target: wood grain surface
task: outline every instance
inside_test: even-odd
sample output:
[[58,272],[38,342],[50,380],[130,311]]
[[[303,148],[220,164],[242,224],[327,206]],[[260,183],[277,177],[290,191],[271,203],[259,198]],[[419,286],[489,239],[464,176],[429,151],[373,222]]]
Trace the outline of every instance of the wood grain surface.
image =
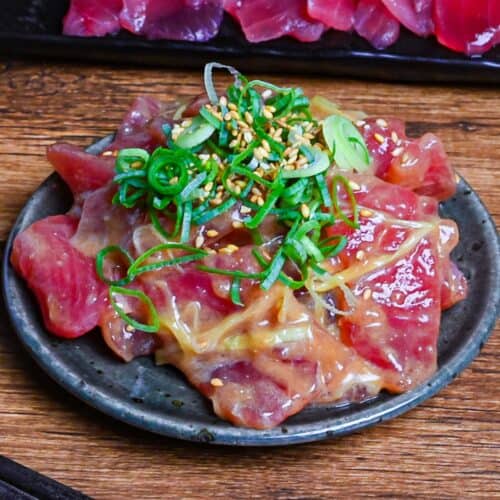
[[[10,327],[0,303],[0,453],[97,498],[334,498],[339,497],[500,498],[500,411],[499,368],[500,336],[496,330],[474,363],[441,393],[402,417],[341,439],[285,448],[265,449],[236,449],[190,444],[155,436],[113,421],[74,399],[48,379],[21,348]],[[150,94],[172,102],[200,92],[200,73],[147,69],[0,60],[0,241],[4,241],[19,209],[52,168],[45,160],[45,146],[62,139],[83,146],[114,130],[130,101],[139,94]],[[360,108],[372,115],[405,117],[412,133],[435,132],[441,137],[457,170],[474,186],[498,223],[500,212],[500,88],[402,85],[281,75],[258,75],[277,83],[302,86],[307,94],[321,93],[348,108]]]

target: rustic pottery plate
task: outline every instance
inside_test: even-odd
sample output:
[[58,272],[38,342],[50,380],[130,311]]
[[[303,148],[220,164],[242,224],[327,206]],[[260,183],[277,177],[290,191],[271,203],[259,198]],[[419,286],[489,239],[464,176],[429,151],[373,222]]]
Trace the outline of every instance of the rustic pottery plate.
[[317,74],[403,81],[500,83],[500,47],[489,51],[481,57],[470,57],[452,51],[438,44],[434,38],[422,39],[403,28],[400,38],[395,44],[382,51],[376,49],[356,34],[328,31],[315,43],[302,43],[287,37],[263,43],[253,44],[248,42],[243,35],[239,26],[226,14],[220,32],[213,40],[203,43],[157,40],[153,41],[124,32],[100,38],[82,38],[62,35],[62,20],[69,7],[69,0],[17,0],[1,2],[0,31],[0,53],[23,56],[64,58],[71,61],[84,60],[120,64],[131,64],[194,68],[201,68],[209,61],[214,60],[237,66],[242,72],[293,72],[301,74]]
[[[469,281],[468,298],[443,314],[438,350],[439,370],[428,382],[405,394],[395,395],[383,393],[368,402],[341,406],[323,405],[308,407],[275,429],[262,431],[235,427],[215,416],[209,403],[189,384],[181,373],[168,366],[155,367],[152,357],[143,357],[126,364],[113,357],[96,331],[76,340],[66,341],[50,335],[44,328],[35,299],[21,278],[17,276],[9,262],[14,237],[33,222],[49,215],[64,213],[72,204],[72,197],[66,185],[57,174],[52,174],[35,192],[18,217],[7,244],[3,265],[3,291],[7,308],[19,338],[36,362],[58,383],[75,396],[112,417],[145,430],[175,438],[229,445],[250,446],[284,445],[313,441],[346,434],[398,416],[429,398],[455,378],[476,356],[492,330],[499,309],[500,289],[500,252],[497,230],[486,209],[474,191],[463,179],[459,182],[457,195],[442,205],[442,215],[453,219],[459,224],[461,239],[452,256]],[[91,146],[90,151],[97,154],[111,141],[109,137]]]

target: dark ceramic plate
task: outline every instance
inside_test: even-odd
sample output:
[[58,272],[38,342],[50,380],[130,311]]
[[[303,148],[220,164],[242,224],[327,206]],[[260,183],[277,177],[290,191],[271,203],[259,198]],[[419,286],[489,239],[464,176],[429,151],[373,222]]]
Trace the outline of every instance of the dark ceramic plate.
[[[469,282],[469,294],[467,299],[443,314],[438,350],[439,370],[429,381],[412,391],[396,396],[383,393],[369,402],[342,406],[324,405],[309,407],[274,430],[259,431],[234,427],[215,416],[208,402],[188,383],[181,373],[170,367],[155,367],[152,358],[140,358],[126,364],[114,358],[104,344],[97,331],[73,341],[57,339],[45,330],[34,297],[8,263],[14,236],[39,218],[65,212],[71,205],[72,197],[66,185],[57,174],[53,174],[35,192],[19,216],[8,241],[3,264],[3,290],[10,317],[20,339],[37,363],[57,382],[74,395],[103,412],[127,423],[159,434],[182,439],[232,445],[283,445],[317,440],[346,434],[398,416],[432,396],[460,373],[478,353],[493,327],[498,311],[500,295],[500,252],[496,228],[483,204],[468,184],[462,179],[455,197],[443,204],[442,215],[454,219],[460,227],[461,240],[453,255]],[[94,154],[102,151],[112,138],[107,138],[89,148]]]
[[434,39],[422,39],[403,29],[399,41],[384,51],[378,51],[360,37],[352,34],[329,31],[316,43],[301,43],[289,38],[258,44],[251,44],[246,41],[239,27],[226,15],[220,34],[214,39],[205,43],[162,41],[149,41],[124,32],[114,36],[84,39],[62,35],[62,20],[69,4],[68,0],[28,0],[0,1],[0,53],[11,55],[46,56],[65,58],[71,60],[86,60],[116,63],[200,68],[208,61],[215,60],[235,65],[243,72],[295,72],[305,74],[315,73],[329,75],[411,81],[443,81],[489,83],[500,83],[500,47],[492,50],[481,57],[472,58],[451,51],[438,44]]

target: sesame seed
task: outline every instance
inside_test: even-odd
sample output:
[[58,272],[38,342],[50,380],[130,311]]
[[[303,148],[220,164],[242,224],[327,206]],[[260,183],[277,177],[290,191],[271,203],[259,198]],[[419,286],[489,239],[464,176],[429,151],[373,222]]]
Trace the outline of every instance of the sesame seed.
[[173,177],[169,180],[169,184],[173,185],[177,183],[178,182],[178,178],[179,177],[175,176]]
[[230,121],[232,118],[231,112],[227,112],[224,116],[224,121]]
[[185,120],[181,123],[181,127],[186,128],[191,126],[192,122],[192,120]]
[[269,89],[265,89],[262,93],[261,95],[264,100],[268,99],[272,95],[272,91]]
[[256,187],[253,187],[251,191],[254,194],[260,196],[262,196],[262,193],[260,189]]
[[236,111],[232,110],[230,112],[231,117],[238,121],[240,117],[238,113]]
[[141,161],[137,161],[133,162],[130,166],[134,169],[141,168],[143,164]]
[[229,103],[228,106],[229,109],[232,110],[237,111],[238,108],[237,107],[234,103]]
[[262,196],[259,196],[257,199],[257,205],[262,206],[264,205],[264,200]]
[[231,132],[232,136],[236,137],[238,134],[239,133],[238,130],[232,130]]
[[271,120],[273,119],[273,115],[269,110],[265,109],[263,111],[263,116],[269,120]]
[[237,185],[234,187],[234,191],[237,195],[241,194],[242,188],[241,190],[241,186]]
[[248,214],[252,212],[251,208],[246,206],[242,206],[240,210],[241,213],[244,214]]
[[388,124],[386,120],[380,118],[376,120],[376,124],[380,127],[385,128],[387,128]]
[[355,123],[357,127],[362,127],[367,124],[366,123],[366,122],[362,120],[357,120],[359,121],[355,121],[357,122]]
[[371,296],[372,292],[370,288],[366,289],[363,293],[363,298],[364,300],[368,300]]
[[365,258],[365,252],[362,250],[358,250],[356,254],[356,259],[361,261],[362,260]]
[[258,196],[256,195],[252,195],[250,198],[250,202],[254,203],[258,202],[257,201]]
[[460,178],[457,173],[456,175],[455,173],[455,180],[457,184],[459,184],[461,179]]
[[399,137],[397,133],[394,131],[392,131],[391,136],[392,141],[395,143],[397,143],[399,141]]
[[278,128],[274,134],[275,139],[279,139],[281,136],[283,132],[283,128],[279,127],[281,128]]
[[359,191],[361,189],[359,185],[355,182],[351,180],[351,181],[348,182],[350,188],[355,191]]
[[299,167],[301,167],[308,163],[308,159],[305,157],[301,157],[298,161],[297,159],[296,165]]
[[233,221],[232,223],[232,227],[235,228],[241,228],[243,227],[243,223],[240,221]]
[[385,139],[384,138],[381,134],[377,133],[375,133],[374,136],[375,140],[381,144],[384,143]]
[[254,119],[253,118],[253,117],[249,111],[246,111],[244,114],[245,120],[246,120],[248,124],[253,124]]
[[220,205],[222,203],[222,199],[220,198],[213,198],[209,200],[209,202],[210,204],[216,206]]
[[102,156],[114,156],[115,152],[116,151],[106,151],[102,153]]
[[211,229],[206,232],[206,235],[211,238],[217,237],[219,234],[219,232],[218,231],[214,229]]
[[226,106],[228,105],[227,98],[225,96],[221,96],[219,100],[219,104],[222,106]]
[[391,154],[392,154],[393,157],[397,157],[401,155],[404,151],[404,148],[402,147],[397,147],[397,148],[393,150]]
[[198,235],[195,240],[195,244],[196,248],[201,248],[204,242],[205,241],[203,236],[202,235]]
[[304,218],[309,218],[310,216],[310,211],[309,207],[305,204],[303,203],[301,206],[301,213]]
[[404,153],[402,159],[403,164],[407,163],[409,159],[409,155],[406,153]]
[[204,189],[206,192],[210,192],[212,190],[213,186],[213,182],[212,181],[208,182],[204,187]]
[[218,251],[221,253],[227,254],[231,254],[239,250],[239,247],[233,244],[230,244],[225,247],[222,248]]
[[262,151],[261,153],[261,148],[256,148],[254,151],[254,157],[258,159],[256,160],[262,160],[263,158]]
[[246,131],[243,133],[243,137],[245,141],[249,144],[253,139],[253,136],[251,132],[250,131]]
[[128,324],[125,326],[125,330],[128,332],[134,332],[137,330],[131,325]]
[[229,147],[232,148],[236,148],[238,146],[239,142],[237,138],[235,139],[234,139],[229,143]]
[[267,140],[265,139],[263,139],[262,142],[262,146],[268,153],[271,152],[271,149],[269,144]]
[[213,255],[217,253],[214,249],[209,248],[205,248],[205,251],[209,254]]
[[219,378],[212,378],[210,382],[213,387],[220,387],[224,386],[224,382]]
[[361,209],[360,211],[360,215],[364,217],[370,217],[374,214],[373,213],[371,210],[367,209]]

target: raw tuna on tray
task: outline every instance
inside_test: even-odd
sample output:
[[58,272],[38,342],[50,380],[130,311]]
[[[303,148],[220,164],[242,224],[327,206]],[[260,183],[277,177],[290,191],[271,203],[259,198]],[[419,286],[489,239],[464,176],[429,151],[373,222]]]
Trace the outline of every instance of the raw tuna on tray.
[[254,43],[289,36],[303,42],[317,41],[328,28],[343,31],[353,31],[367,40],[377,49],[384,49],[398,40],[401,25],[421,37],[435,36],[441,44],[453,50],[473,56],[482,54],[500,43],[500,2],[496,0],[259,0],[102,0],[71,0],[70,9],[64,20],[64,33],[68,35],[85,36],[102,36],[116,33],[122,28],[132,33],[154,39],[182,40],[201,42],[209,40],[216,36],[219,32],[225,10],[239,23],[248,41]]

